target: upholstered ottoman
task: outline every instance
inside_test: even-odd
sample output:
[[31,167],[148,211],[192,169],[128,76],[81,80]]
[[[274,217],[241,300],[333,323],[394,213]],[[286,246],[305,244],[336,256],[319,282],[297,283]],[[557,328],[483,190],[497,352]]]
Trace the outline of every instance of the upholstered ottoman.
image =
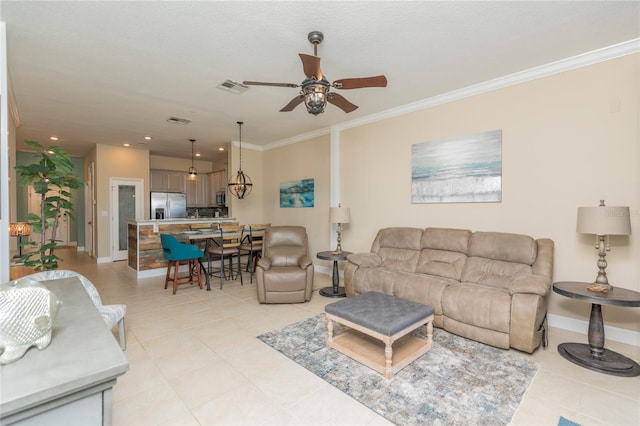
[[[383,374],[385,378],[391,379],[400,370],[428,351],[433,347],[433,329],[434,307],[376,292],[369,292],[326,305],[325,309],[328,333],[326,345]],[[335,337],[333,336],[334,322],[350,327],[347,331]],[[426,339],[411,335],[412,331],[426,324]]]

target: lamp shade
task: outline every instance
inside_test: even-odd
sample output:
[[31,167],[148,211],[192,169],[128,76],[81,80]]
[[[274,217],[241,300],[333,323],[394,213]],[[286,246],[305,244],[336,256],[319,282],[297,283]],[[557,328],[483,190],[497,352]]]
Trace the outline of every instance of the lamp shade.
[[333,206],[330,210],[329,222],[335,224],[339,223],[341,224],[350,223],[351,219],[350,216],[350,208],[339,207],[335,208]]
[[579,207],[577,217],[577,225],[576,229],[577,233],[603,235],[631,235],[630,212],[629,207],[613,206],[598,206],[596,207]]
[[10,223],[9,228],[10,236],[29,236],[31,230],[29,224],[24,222],[13,222],[15,223]]

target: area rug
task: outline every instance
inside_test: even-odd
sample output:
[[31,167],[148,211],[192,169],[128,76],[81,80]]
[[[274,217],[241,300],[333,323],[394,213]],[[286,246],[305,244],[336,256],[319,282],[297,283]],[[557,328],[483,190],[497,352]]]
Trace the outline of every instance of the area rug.
[[[380,374],[325,345],[326,333],[326,322],[324,313],[277,330],[260,335],[259,339],[390,421],[398,425],[505,425],[509,423],[530,383],[538,370],[536,363],[521,356],[451,334],[441,329],[434,329],[434,348],[395,375],[390,381]],[[344,333],[345,327],[335,323],[334,334]],[[422,327],[414,331],[424,336],[426,330]]]

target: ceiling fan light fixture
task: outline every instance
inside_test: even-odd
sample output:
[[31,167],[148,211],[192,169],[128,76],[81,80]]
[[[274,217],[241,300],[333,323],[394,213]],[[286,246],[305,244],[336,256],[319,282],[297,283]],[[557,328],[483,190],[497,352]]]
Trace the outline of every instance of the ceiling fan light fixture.
[[228,188],[233,196],[239,199],[243,199],[251,193],[253,185],[251,178],[242,171],[242,134],[241,129],[244,122],[238,121],[239,129],[239,169],[236,175],[231,177],[228,183]]
[[307,82],[303,82],[301,91],[307,111],[311,114],[316,115],[323,113],[326,106],[328,93],[330,89],[330,83],[324,79],[319,81],[309,80]]

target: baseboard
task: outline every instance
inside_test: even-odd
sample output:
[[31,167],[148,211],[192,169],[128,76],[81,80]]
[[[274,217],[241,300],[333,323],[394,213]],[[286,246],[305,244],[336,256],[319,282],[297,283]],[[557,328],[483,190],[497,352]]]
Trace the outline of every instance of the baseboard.
[[[574,319],[552,314],[547,315],[549,326],[584,334],[586,340],[588,329],[588,321]],[[640,346],[640,332],[636,332],[631,330],[615,327],[605,325],[605,336],[606,340],[610,340],[635,346]]]
[[[316,272],[322,274],[331,276],[332,272],[332,268],[329,267],[316,265],[314,263],[314,272]],[[339,270],[341,278],[343,275],[343,271],[340,271]]]
[[110,263],[113,261],[111,257],[97,257],[96,260],[98,264],[109,263]]

